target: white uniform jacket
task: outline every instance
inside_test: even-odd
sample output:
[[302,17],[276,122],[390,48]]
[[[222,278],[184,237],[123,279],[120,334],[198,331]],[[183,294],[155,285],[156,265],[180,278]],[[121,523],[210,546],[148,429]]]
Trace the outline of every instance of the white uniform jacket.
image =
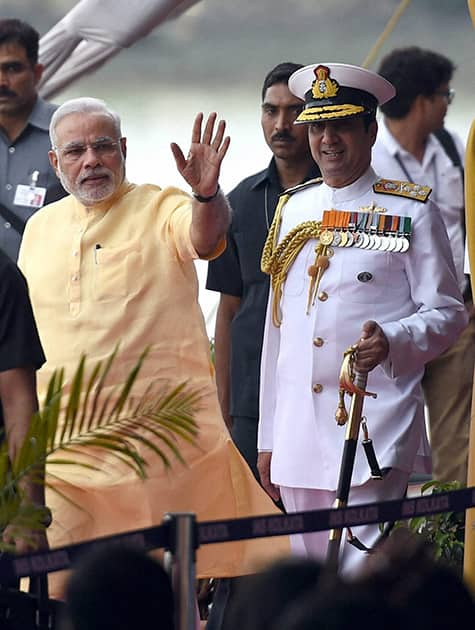
[[[380,324],[389,342],[389,357],[369,374],[367,389],[378,394],[376,399],[365,398],[364,411],[380,466],[412,471],[424,428],[423,402],[420,385],[424,364],[449,347],[466,325],[466,313],[456,279],[448,238],[437,206],[429,200],[425,203],[398,196],[374,193],[372,186],[379,179],[371,168],[358,180],[346,188],[334,189],[323,183],[310,186],[294,193],[283,208],[280,240],[294,227],[307,220],[320,220],[325,209],[357,211],[373,202],[391,214],[412,217],[412,235],[409,249],[405,253],[334,247],[329,266],[322,276],[315,305],[306,313],[309,280],[308,269],[315,259],[315,240],[308,240],[291,267],[284,286],[281,304],[282,324],[274,327],[270,311],[273,296],[271,292],[266,320],[261,368],[260,412],[258,446],[259,451],[272,451],[271,478],[276,485],[336,490],[346,428],[337,426],[335,416],[338,400],[338,379],[344,351],[360,339],[362,323],[372,319]],[[369,469],[362,447],[358,444],[352,485],[360,485],[369,479]]]
[[[467,281],[464,275],[464,187],[463,176],[461,168],[454,165],[439,141],[432,133],[428,138],[422,163],[403,148],[392,135],[383,120],[380,124],[377,139],[372,152],[372,165],[374,169],[381,177],[393,179],[409,179],[414,182],[432,187],[431,199],[439,207],[448,235],[454,260],[458,282],[462,292],[466,287]],[[451,131],[461,160],[464,159],[465,149],[461,139]]]

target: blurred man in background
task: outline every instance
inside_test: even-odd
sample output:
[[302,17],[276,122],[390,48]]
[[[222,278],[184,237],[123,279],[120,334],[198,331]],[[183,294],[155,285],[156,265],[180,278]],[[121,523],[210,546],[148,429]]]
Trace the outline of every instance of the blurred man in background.
[[[450,84],[455,68],[451,60],[441,54],[415,47],[395,49],[382,60],[379,73],[396,86],[396,96],[380,108],[384,115],[373,152],[372,162],[376,171],[384,177],[406,180],[429,186],[432,190],[431,197],[439,207],[447,230],[459,284],[467,310],[471,315],[473,306],[470,285],[464,272],[464,254],[465,232],[463,164],[464,148],[460,138],[443,128],[445,116],[455,94]],[[468,326],[452,347],[427,364],[422,384],[428,412],[432,452],[433,478],[443,482],[455,480],[466,484],[473,371],[475,359],[475,322],[472,316]]]
[[66,194],[49,163],[48,152],[50,146],[48,130],[51,117],[56,108],[39,97],[36,90],[44,68],[38,62],[39,34],[32,26],[17,19],[0,19],[0,247],[12,260],[16,261],[25,224],[29,217],[44,204],[57,200]]

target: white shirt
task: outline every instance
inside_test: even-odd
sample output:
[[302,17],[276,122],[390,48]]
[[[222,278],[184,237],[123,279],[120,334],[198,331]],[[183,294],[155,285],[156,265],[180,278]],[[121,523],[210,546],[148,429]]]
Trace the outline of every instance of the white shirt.
[[[466,279],[464,275],[464,231],[463,227],[464,205],[463,179],[461,169],[453,165],[452,161],[437,138],[432,133],[428,138],[422,163],[403,148],[392,135],[388,129],[383,118],[379,125],[379,130],[372,156],[372,165],[375,171],[382,177],[392,179],[400,179],[407,180],[409,175],[411,181],[432,187],[431,199],[440,208],[449,239],[456,269],[457,278],[462,293],[466,286]],[[460,156],[463,162],[465,150],[461,139],[454,133],[450,132],[453,137]],[[402,162],[404,169],[400,165],[397,158]]]
[[[270,313],[271,293],[266,321],[261,368],[260,414],[258,448],[262,451],[272,451],[271,478],[274,483],[291,487],[336,489],[346,428],[337,426],[334,416],[338,401],[338,379],[344,351],[359,339],[363,322],[373,319],[381,325],[390,345],[389,357],[369,374],[367,389],[377,393],[378,399],[365,398],[364,409],[380,466],[412,471],[424,431],[423,401],[420,385],[425,363],[450,346],[466,324],[466,313],[456,279],[447,235],[437,207],[430,201],[424,203],[403,197],[374,193],[372,186],[378,177],[370,168],[359,180],[344,188],[334,189],[323,183],[314,185],[293,194],[284,207],[280,239],[298,224],[308,220],[320,220],[324,209],[356,210],[373,202],[386,209],[388,214],[412,216],[412,235],[410,249],[405,253],[334,247],[329,266],[321,278],[318,294],[324,293],[323,300],[318,299],[307,316],[306,309],[309,282],[308,267],[314,262],[316,240],[308,240],[290,268],[284,287],[281,303],[282,322],[280,327],[274,326]],[[358,445],[352,486],[363,484],[369,477],[369,469],[362,447]],[[320,394],[312,391],[315,384],[322,385]],[[313,343],[317,337],[324,341],[320,346]]]

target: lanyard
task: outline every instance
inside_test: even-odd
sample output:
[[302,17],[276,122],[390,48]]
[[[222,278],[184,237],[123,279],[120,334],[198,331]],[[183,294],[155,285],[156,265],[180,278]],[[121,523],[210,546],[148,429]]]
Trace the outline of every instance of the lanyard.
[[407,180],[408,181],[414,183],[411,176],[398,153],[395,153],[395,158],[404,174]]

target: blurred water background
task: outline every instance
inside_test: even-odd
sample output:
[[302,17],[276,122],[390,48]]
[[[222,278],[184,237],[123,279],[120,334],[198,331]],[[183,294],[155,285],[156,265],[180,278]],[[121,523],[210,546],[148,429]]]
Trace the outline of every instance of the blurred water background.
[[[126,49],[95,73],[81,79],[53,99],[57,104],[76,96],[88,95],[105,99],[122,117],[124,134],[128,137],[127,178],[138,183],[151,182],[163,186],[171,184],[182,186],[182,180],[176,171],[169,147],[171,141],[177,141],[187,153],[193,119],[196,112],[216,111],[226,120],[232,141],[222,172],[221,185],[228,192],[244,177],[264,168],[270,159],[270,153],[263,140],[260,125],[260,96],[262,81],[268,70],[281,61],[308,63],[327,61],[361,64],[384,29],[387,22],[398,6],[399,0],[241,0],[203,0],[175,20],[163,24],[145,39]],[[452,85],[457,95],[449,110],[445,124],[465,140],[475,113],[475,34],[465,0],[413,0],[382,48],[372,67],[376,69],[382,55],[397,47],[417,44],[449,56],[458,66]],[[76,2],[69,0],[2,0],[0,14],[4,17],[18,17],[29,21],[44,35]],[[200,301],[206,318],[209,335],[213,334],[217,295],[203,288],[207,264],[199,262],[197,266],[200,282]]]

